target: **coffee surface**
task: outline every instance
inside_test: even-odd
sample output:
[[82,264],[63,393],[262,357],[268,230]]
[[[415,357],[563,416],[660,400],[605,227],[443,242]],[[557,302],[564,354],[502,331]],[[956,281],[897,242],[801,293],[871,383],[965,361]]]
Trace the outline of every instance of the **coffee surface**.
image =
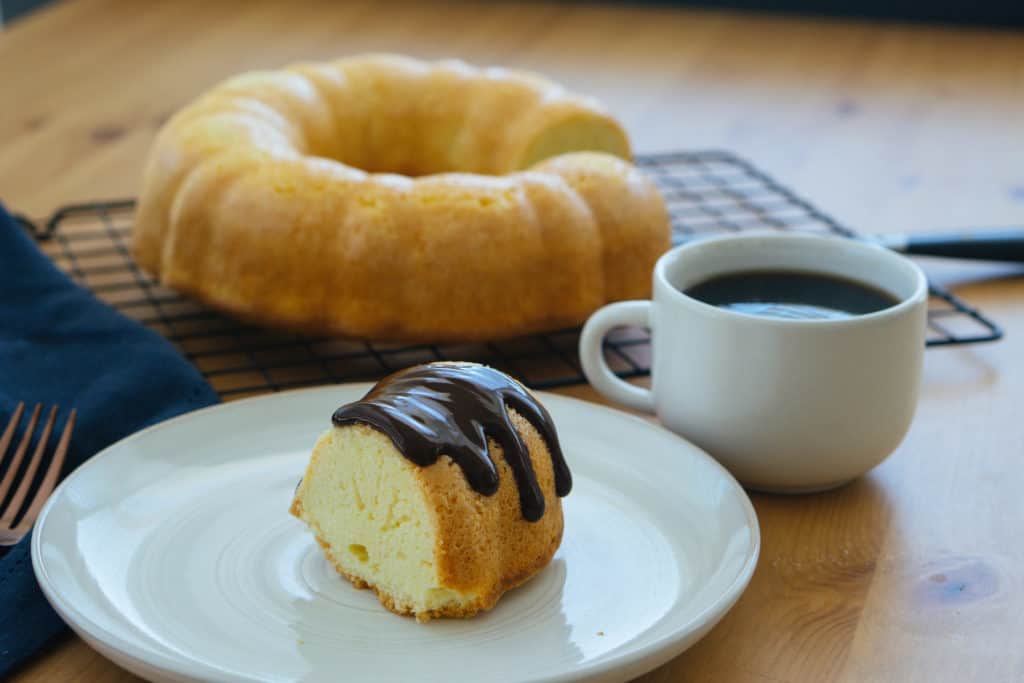
[[755,316],[797,320],[842,319],[881,311],[898,303],[898,299],[891,294],[868,284],[830,274],[785,270],[752,270],[720,275],[682,290],[687,295],[705,303],[724,309]]

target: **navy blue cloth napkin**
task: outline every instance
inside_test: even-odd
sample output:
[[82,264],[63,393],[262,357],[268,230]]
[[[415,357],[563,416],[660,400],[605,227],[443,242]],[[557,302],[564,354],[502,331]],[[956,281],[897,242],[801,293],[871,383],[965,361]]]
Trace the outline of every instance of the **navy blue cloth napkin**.
[[[60,405],[57,427],[61,427],[71,406],[79,411],[64,470],[65,474],[106,446],[148,425],[219,401],[217,395],[198,372],[165,339],[115,311],[65,276],[0,205],[0,432],[20,400],[30,409],[35,402]],[[0,559],[0,680],[67,628],[47,603],[32,573],[28,537]]]

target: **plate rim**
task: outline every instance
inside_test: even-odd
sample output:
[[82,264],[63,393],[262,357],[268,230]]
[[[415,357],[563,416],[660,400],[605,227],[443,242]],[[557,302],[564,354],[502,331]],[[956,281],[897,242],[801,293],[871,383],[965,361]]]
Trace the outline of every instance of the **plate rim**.
[[[126,443],[148,437],[152,433],[203,415],[236,408],[241,405],[273,400],[286,400],[299,394],[324,393],[341,388],[348,390],[371,387],[373,382],[355,382],[311,386],[263,394],[215,404],[166,419],[124,437],[102,449],[70,472],[48,498],[34,526],[30,548],[33,573],[46,599],[66,624],[90,646],[116,665],[121,665],[108,651],[134,663],[141,669],[192,680],[251,681],[251,677],[225,672],[230,678],[210,679],[189,661],[173,657],[158,651],[147,651],[145,659],[137,654],[138,646],[111,632],[63,597],[49,577],[42,559],[41,547],[43,535],[34,531],[43,528],[50,512],[65,487],[82,471],[93,466]],[[607,405],[553,392],[532,390],[543,402],[551,399],[610,414],[634,423],[642,429],[655,429],[687,446],[693,455],[718,471],[738,495],[750,533],[750,549],[745,562],[726,590],[685,625],[645,645],[617,656],[600,658],[592,663],[563,673],[530,678],[535,683],[586,679],[622,671],[633,671],[632,676],[654,669],[682,653],[677,647],[695,632],[701,632],[700,640],[730,610],[748,586],[758,563],[761,547],[759,520],[748,494],[728,470],[705,451],[688,440],[657,423]],[[636,664],[648,661],[656,663],[638,670]]]

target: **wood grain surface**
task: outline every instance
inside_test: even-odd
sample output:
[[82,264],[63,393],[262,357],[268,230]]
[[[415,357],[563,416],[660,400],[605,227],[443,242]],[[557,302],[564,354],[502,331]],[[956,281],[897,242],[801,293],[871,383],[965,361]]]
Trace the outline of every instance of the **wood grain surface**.
[[[1006,32],[769,17],[651,7],[584,3],[160,2],[81,0],[43,10],[0,32],[0,196],[10,208],[41,216],[74,200],[130,196],[138,189],[140,162],[157,128],[170,114],[215,81],[243,70],[373,50],[533,68],[604,99],[630,130],[639,152],[725,147],[747,157],[847,223],[865,231],[907,231],[1024,223],[1024,34]],[[1019,541],[1024,512],[1024,352],[1024,271],[1015,266],[930,266],[931,271],[1005,326],[1008,338],[996,344],[928,351],[922,399],[911,434],[893,456],[863,479],[835,492],[804,497],[752,496],[763,528],[763,553],[751,586],[733,611],[699,644],[642,681],[1024,681],[1024,545]],[[70,637],[15,676],[17,683],[72,680],[93,683],[136,680]],[[588,387],[575,387],[565,393],[599,401]]]

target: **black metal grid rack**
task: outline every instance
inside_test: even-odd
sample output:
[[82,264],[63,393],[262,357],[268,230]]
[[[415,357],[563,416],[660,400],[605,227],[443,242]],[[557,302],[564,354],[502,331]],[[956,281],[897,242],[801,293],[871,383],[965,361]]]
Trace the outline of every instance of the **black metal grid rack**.
[[[226,399],[322,383],[376,379],[392,371],[415,363],[443,359],[476,360],[506,370],[536,389],[583,383],[576,350],[578,329],[569,329],[506,341],[468,344],[391,344],[298,335],[255,327],[224,316],[155,283],[132,260],[128,246],[134,201],[122,200],[73,205],[62,208],[42,227],[21,219],[35,233],[45,251],[75,280],[127,315],[140,321],[175,343]],[[643,156],[637,163],[656,181],[670,209],[675,243],[697,234],[734,232],[756,228],[828,232],[854,237],[854,233],[743,160],[724,152],[713,151]],[[978,311],[934,284],[929,313],[929,345],[957,344],[995,340],[1002,336],[998,326]],[[649,374],[650,353],[648,333],[641,329],[621,329],[606,340],[606,354],[613,369],[624,378]]]

